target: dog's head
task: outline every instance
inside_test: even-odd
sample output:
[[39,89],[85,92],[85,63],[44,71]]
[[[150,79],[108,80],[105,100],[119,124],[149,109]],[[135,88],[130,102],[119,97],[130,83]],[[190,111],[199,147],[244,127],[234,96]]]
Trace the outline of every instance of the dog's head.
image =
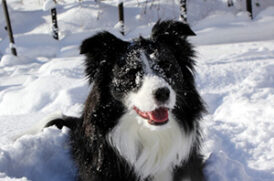
[[147,39],[141,37],[130,42],[121,40],[108,32],[102,32],[84,41],[80,48],[81,54],[86,54],[86,73],[90,81],[99,84],[103,84],[113,99],[117,100],[126,107],[128,111],[134,110],[138,115],[146,120],[151,125],[162,125],[168,122],[170,112],[182,112],[181,118],[185,119],[192,118],[200,114],[202,107],[199,96],[194,85],[193,68],[194,62],[193,60],[194,52],[191,45],[187,40],[187,36],[195,35],[188,25],[180,22],[170,21],[159,21],[152,29],[151,37]]

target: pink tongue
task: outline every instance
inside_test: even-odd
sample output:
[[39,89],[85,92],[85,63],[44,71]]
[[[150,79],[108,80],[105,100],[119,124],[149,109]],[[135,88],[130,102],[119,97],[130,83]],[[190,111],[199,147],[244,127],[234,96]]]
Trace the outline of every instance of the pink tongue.
[[153,120],[154,122],[161,123],[166,122],[168,119],[168,109],[166,108],[160,108],[155,110],[151,112],[149,112],[147,113],[149,117],[149,119]]

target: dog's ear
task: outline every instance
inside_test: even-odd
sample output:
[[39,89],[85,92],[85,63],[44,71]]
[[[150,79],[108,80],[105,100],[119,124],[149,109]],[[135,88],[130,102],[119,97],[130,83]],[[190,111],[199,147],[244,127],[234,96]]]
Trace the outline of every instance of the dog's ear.
[[177,21],[168,20],[166,21],[158,21],[154,26],[152,29],[151,38],[153,42],[159,43],[164,45],[172,51],[178,61],[179,64],[183,71],[187,68],[191,70],[193,70],[193,66],[194,62],[192,58],[194,57],[194,51],[192,45],[188,42],[186,38],[189,36],[194,36],[196,35],[187,24]]
[[104,73],[109,73],[114,64],[117,60],[118,56],[122,54],[126,49],[129,43],[118,38],[111,34],[111,33],[105,31],[97,34],[83,41],[80,47],[80,54],[85,54],[86,58],[85,63],[86,68],[85,71],[90,83],[98,76],[105,76],[108,75]]
[[181,38],[189,36],[194,36],[196,35],[187,24],[177,21],[168,20],[166,21],[158,21],[154,26],[152,29],[152,33],[151,36],[153,40],[158,39],[162,36],[177,37]]

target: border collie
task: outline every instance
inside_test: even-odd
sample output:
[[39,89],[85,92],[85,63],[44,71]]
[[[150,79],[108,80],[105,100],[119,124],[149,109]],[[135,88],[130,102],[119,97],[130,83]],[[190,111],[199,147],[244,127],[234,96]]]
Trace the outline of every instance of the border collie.
[[200,151],[201,136],[199,122],[205,109],[202,101],[195,87],[194,76],[194,49],[187,40],[187,36],[195,35],[188,25],[175,21],[159,21],[154,25],[150,38],[146,39],[141,37],[131,41],[124,41],[107,32],[101,32],[83,41],[79,52],[85,55],[86,76],[93,87],[86,101],[82,116],[79,118],[65,117],[51,121],[46,126],[56,125],[59,129],[65,126],[71,128],[70,141],[72,154],[78,169],[78,180],[87,181],[179,181],[183,180],[200,181],[205,180],[203,173],[203,160]]

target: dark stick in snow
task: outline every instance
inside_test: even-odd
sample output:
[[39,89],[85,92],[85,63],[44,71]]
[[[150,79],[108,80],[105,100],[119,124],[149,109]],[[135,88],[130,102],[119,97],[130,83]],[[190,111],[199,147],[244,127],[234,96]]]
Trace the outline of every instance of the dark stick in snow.
[[227,0],[227,4],[229,8],[230,7],[234,5],[233,0]]
[[119,19],[120,27],[120,31],[123,36],[125,34],[124,29],[124,13],[123,2],[122,2],[118,4]]
[[187,0],[180,0],[180,16],[181,20],[185,23],[187,22]]
[[13,55],[17,56],[17,51],[16,51],[14,39],[12,29],[10,20],[9,16],[8,9],[7,5],[6,0],[2,0],[3,8],[6,20],[7,25],[7,29],[9,36],[10,41],[10,45],[11,51]]
[[51,10],[52,22],[52,34],[54,39],[59,40],[58,31],[57,17],[57,13],[56,8],[52,8]]
[[251,19],[253,19],[252,6],[252,0],[246,0],[246,8],[249,13]]

